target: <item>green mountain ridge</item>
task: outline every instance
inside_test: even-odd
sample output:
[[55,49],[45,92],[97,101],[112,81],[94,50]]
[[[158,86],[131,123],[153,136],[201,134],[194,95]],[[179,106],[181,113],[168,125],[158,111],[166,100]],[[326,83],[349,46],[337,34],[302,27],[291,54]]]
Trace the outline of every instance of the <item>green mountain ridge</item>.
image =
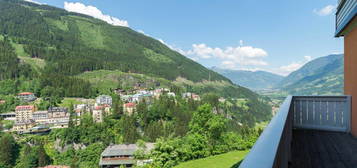
[[0,0],[0,34],[9,38],[16,47],[16,51],[23,49],[27,55],[22,55],[22,61],[26,57],[41,59],[46,62],[45,70],[50,71],[54,71],[66,75],[75,75],[87,71],[103,69],[112,70],[116,69],[126,72],[130,72],[148,74],[165,78],[170,80],[174,80],[178,77],[183,77],[193,81],[214,80],[220,80],[229,81],[229,80],[214,72],[172,50],[157,40],[134,31],[127,27],[113,26],[94,18],[80,14],[65,11],[65,10],[45,5],[39,5],[22,1],[14,0]]
[[258,90],[262,94],[279,92],[280,89],[281,95],[291,94],[294,95],[341,95],[343,92],[343,81],[344,77],[343,54],[336,54],[315,59],[307,63],[299,69],[284,77],[263,71],[256,71],[256,72],[237,70],[238,71],[222,69],[215,67],[211,69],[217,72],[228,78],[237,84],[254,90]]
[[221,74],[231,80],[233,83],[255,90],[267,89],[272,88],[283,79],[283,76],[264,71],[253,71],[237,70],[233,70],[223,69],[216,67],[212,67],[211,69]]
[[344,58],[342,54],[337,55],[331,55],[315,59],[306,64],[295,72],[293,72],[281,81],[276,87],[282,90],[286,91],[290,94],[297,95],[339,95],[343,94],[343,82],[344,66],[343,62]]

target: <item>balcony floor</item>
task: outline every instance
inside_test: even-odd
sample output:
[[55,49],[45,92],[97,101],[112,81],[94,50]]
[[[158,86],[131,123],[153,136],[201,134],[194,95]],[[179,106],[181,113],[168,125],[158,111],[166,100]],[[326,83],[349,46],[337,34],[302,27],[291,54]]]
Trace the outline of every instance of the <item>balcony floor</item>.
[[344,133],[332,132],[321,131],[305,130],[293,130],[292,155],[292,160],[290,164],[289,163],[289,168],[357,168],[357,138],[352,137],[352,135]]

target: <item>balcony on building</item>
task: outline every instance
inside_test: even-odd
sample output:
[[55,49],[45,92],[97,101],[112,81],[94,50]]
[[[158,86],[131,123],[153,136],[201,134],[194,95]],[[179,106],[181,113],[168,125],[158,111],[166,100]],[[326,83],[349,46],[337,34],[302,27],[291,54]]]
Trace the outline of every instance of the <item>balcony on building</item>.
[[336,15],[336,26],[335,37],[344,37],[344,96],[288,96],[280,107],[279,111],[273,118],[261,135],[249,153],[239,166],[241,168],[357,168],[357,63],[357,0],[339,0]]
[[352,168],[357,166],[357,139],[350,134],[351,126],[351,96],[288,96],[281,106],[279,111],[270,122],[240,166],[240,168],[323,168],[328,167],[335,168]]

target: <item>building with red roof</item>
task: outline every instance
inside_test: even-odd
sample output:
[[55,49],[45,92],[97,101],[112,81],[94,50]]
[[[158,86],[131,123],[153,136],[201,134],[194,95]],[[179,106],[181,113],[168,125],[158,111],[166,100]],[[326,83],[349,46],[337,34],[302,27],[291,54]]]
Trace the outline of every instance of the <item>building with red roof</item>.
[[19,95],[33,95],[33,93],[29,92],[23,92],[21,93],[17,94]]
[[17,97],[21,100],[26,102],[30,102],[35,100],[37,99],[35,95],[33,94],[35,93],[27,92],[21,92],[23,93],[19,93]]
[[16,121],[19,122],[24,122],[28,121],[33,118],[32,117],[33,113],[36,111],[36,107],[32,105],[25,105],[21,106],[17,106],[15,109],[16,117]]
[[130,116],[131,115],[135,112],[136,108],[136,103],[126,103],[125,105],[124,103],[123,109],[124,113]]
[[70,168],[70,166],[60,165],[50,165],[43,167],[38,167],[41,168]]
[[92,118],[93,118],[95,122],[103,122],[103,116],[104,114],[108,115],[110,112],[111,107],[108,105],[102,105],[100,106],[95,106],[92,112]]

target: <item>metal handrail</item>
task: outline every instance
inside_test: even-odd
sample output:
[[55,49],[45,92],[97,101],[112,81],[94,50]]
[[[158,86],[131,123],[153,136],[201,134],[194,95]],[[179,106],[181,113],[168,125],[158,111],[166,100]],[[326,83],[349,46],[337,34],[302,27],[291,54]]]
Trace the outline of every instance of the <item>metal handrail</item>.
[[291,107],[292,100],[292,96],[288,96],[284,102],[281,106],[279,111],[273,118],[269,124],[259,138],[253,147],[250,152],[243,161],[239,167],[240,168],[262,168],[283,167],[287,167],[288,161],[289,160],[290,146],[284,149],[283,146],[286,146],[281,142],[291,141],[292,120],[291,116],[289,112]]

